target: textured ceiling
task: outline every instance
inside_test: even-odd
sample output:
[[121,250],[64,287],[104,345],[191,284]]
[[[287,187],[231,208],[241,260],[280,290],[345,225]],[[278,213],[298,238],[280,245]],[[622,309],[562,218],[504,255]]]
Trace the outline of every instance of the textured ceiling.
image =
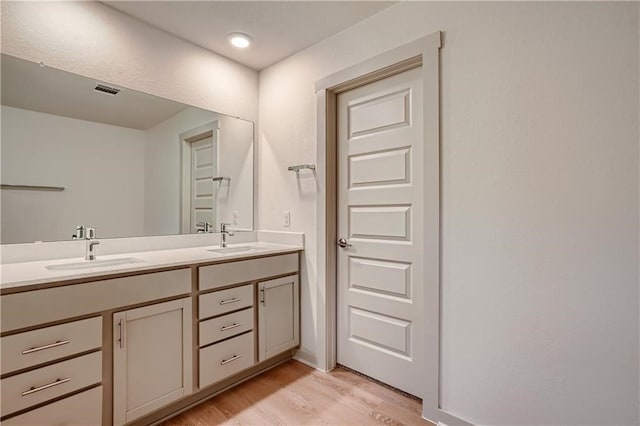
[[[395,3],[384,1],[104,1],[103,3],[126,14],[209,50],[255,69],[260,70],[289,56],[294,53],[333,35]],[[239,50],[229,45],[227,37],[230,32],[240,32],[248,34],[253,38],[254,44],[246,50]]]
[[2,105],[83,120],[142,130],[155,126],[189,106],[157,97],[126,89],[114,96],[94,91],[96,85],[102,83],[93,79],[47,67],[41,68],[38,64],[2,54],[1,59],[1,100]]

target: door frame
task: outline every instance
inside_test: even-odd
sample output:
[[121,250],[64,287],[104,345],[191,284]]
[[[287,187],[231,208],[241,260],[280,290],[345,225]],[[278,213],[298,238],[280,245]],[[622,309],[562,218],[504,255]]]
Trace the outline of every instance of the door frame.
[[317,151],[319,194],[317,206],[317,219],[318,286],[317,290],[318,318],[318,348],[316,364],[321,370],[328,371],[336,367],[337,264],[336,234],[337,230],[337,118],[337,94],[422,66],[424,112],[423,131],[425,146],[423,162],[424,174],[424,267],[424,319],[425,337],[423,378],[425,385],[423,403],[423,417],[433,422],[469,425],[471,424],[443,410],[440,403],[440,226],[440,133],[439,50],[441,46],[441,32],[439,31],[316,81]]
[[[181,182],[180,205],[180,234],[191,234],[191,159],[192,143],[208,137],[208,135],[214,136],[215,131],[214,144],[219,144],[219,123],[217,119],[201,126],[179,134],[179,138],[181,147]],[[218,147],[214,145],[214,152],[218,153]],[[216,171],[218,168],[218,158],[216,158]]]

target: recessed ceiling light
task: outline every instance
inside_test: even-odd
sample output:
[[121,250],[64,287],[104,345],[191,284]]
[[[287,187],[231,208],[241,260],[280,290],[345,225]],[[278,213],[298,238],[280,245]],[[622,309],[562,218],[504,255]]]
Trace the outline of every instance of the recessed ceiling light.
[[249,47],[252,41],[251,37],[245,34],[241,33],[231,33],[228,37],[230,43],[235,47],[243,49]]

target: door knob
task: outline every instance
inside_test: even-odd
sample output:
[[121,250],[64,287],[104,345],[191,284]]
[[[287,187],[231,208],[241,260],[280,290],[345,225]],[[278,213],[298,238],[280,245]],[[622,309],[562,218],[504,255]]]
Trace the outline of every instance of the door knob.
[[342,238],[341,238],[337,241],[337,245],[343,248],[349,247],[353,246],[351,244],[347,243],[346,239]]

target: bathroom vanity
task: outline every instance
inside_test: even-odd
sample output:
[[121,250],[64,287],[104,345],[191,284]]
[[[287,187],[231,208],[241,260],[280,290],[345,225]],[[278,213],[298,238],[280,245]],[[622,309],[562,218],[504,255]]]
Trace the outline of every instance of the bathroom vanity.
[[263,243],[231,245],[224,250],[214,247],[197,247],[102,256],[93,264],[72,259],[29,262],[3,265],[1,294],[2,422],[7,425],[46,424],[152,424],[212,396],[291,357],[293,349],[299,345],[299,282],[301,246]]
[[[152,424],[291,357],[299,342],[299,270],[303,238],[259,239],[254,228],[254,122],[156,97],[67,72],[2,53],[3,96],[2,118],[13,126],[3,127],[3,169],[1,265],[1,422],[8,425],[59,424]],[[24,139],[43,144],[25,150]],[[86,161],[87,153],[102,160],[97,163]],[[83,226],[75,221],[80,217],[92,221]],[[225,247],[227,235],[238,243]],[[82,93],[73,99],[59,93]]]

